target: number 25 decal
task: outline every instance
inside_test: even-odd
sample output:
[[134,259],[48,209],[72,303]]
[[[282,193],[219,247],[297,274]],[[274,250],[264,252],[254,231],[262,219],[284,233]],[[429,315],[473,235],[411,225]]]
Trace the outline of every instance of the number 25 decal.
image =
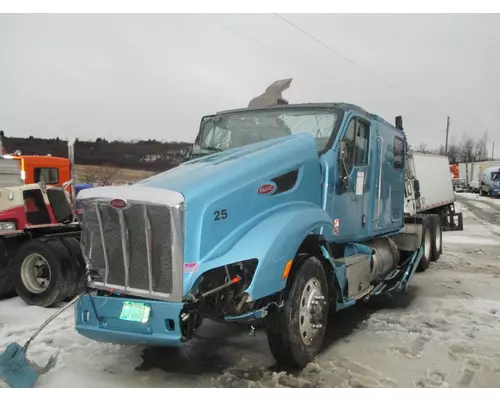
[[216,221],[223,220],[227,218],[227,210],[225,209],[221,210],[218,210],[214,211],[214,220]]

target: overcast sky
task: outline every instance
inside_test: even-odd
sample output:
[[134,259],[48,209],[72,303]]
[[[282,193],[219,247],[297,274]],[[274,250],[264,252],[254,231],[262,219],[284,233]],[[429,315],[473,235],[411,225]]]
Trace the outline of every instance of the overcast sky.
[[[288,14],[284,17],[343,56],[334,53],[272,14],[148,15],[0,15],[0,127],[7,136],[29,136],[71,138],[148,139],[192,141],[197,133],[201,116],[221,110],[247,106],[249,100],[259,94],[275,79],[294,78],[284,97],[291,102],[343,101],[357,104],[393,123],[395,115],[402,115],[410,143],[427,142],[431,148],[445,141],[446,115],[451,117],[450,137],[461,138],[464,131],[478,138],[488,129],[490,141],[496,140],[498,150],[500,143],[500,15],[402,15]],[[363,68],[353,65],[345,57]]]

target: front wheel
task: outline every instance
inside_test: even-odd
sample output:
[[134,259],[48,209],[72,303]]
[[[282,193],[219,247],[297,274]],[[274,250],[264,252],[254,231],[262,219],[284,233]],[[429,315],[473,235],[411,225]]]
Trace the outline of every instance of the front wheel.
[[284,366],[301,369],[311,362],[321,349],[326,331],[328,316],[328,285],[324,267],[319,259],[313,256],[300,260],[292,272],[291,281],[287,285],[283,307],[277,310],[273,310],[268,317],[268,326],[267,330],[268,342],[272,353],[277,362]]

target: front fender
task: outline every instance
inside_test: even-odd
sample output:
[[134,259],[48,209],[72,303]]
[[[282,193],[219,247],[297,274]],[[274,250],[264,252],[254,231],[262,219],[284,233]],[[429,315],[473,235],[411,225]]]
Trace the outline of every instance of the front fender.
[[[332,220],[325,211],[314,203],[300,202],[278,210],[264,219],[242,236],[229,251],[219,257],[199,264],[196,269],[201,273],[217,267],[253,258],[258,258],[258,266],[251,284],[247,290],[252,301],[275,293],[283,289],[286,284],[286,279],[281,279],[287,262],[295,257],[297,251],[304,239],[311,233],[319,233],[320,228],[333,229]],[[184,293],[188,293],[199,276],[198,272],[184,275]]]

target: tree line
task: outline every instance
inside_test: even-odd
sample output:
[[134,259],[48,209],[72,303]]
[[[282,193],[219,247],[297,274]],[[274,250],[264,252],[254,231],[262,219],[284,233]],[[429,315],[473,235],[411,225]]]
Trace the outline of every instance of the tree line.
[[[488,153],[488,132],[485,132],[480,138],[476,139],[472,138],[470,135],[464,134],[461,140],[457,142],[453,136],[448,144],[447,152],[450,164],[469,162],[491,161],[493,155]],[[441,144],[437,149],[430,149],[426,143],[421,142],[414,149],[419,152],[437,154],[442,155],[446,155],[445,145]]]
[[[76,141],[75,146],[75,164],[82,165],[96,165],[157,172],[168,170],[178,165],[187,151],[193,143],[181,142],[172,142],[152,140],[128,141],[109,141],[105,139],[99,138],[94,141]],[[2,144],[8,153],[13,153],[18,150],[23,154],[28,155],[32,154],[43,155],[49,154],[53,156],[62,157],[68,157],[68,142],[59,138],[51,139],[38,138],[31,136],[27,138],[5,137]]]

